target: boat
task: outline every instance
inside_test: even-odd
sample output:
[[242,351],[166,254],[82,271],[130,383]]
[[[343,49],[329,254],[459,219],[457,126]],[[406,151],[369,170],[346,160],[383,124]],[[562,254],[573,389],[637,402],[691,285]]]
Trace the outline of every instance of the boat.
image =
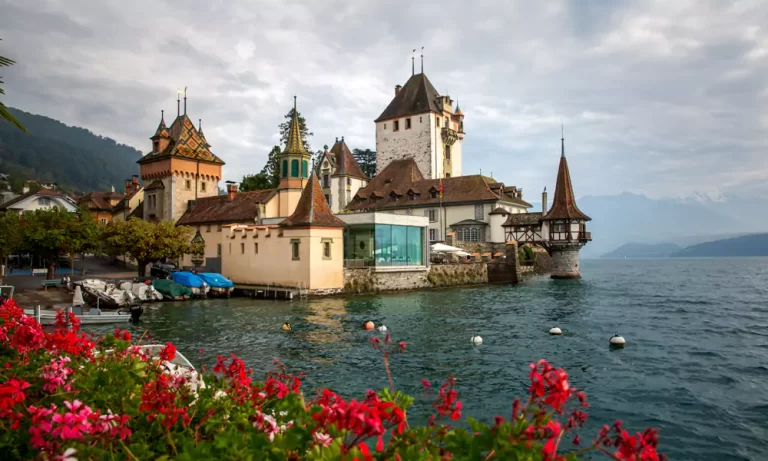
[[[176,350],[175,357],[169,361],[160,359],[160,353],[166,346],[162,344],[153,344],[149,345],[139,345],[131,346],[133,349],[138,351],[147,357],[160,362],[164,373],[174,376],[183,376],[187,378],[187,384],[196,396],[198,390],[205,389],[206,385],[201,374],[199,374],[190,361],[180,352]],[[109,349],[103,352],[108,355],[113,354],[115,350]],[[94,355],[100,354],[100,351],[94,351]],[[218,391],[217,394],[221,395],[222,391]]]
[[119,284],[119,288],[125,291],[132,293],[135,299],[140,302],[149,302],[160,301],[164,299],[164,296],[151,285],[151,283],[142,283],[138,282],[124,281]]
[[129,306],[136,302],[136,298],[130,290],[128,291],[121,289],[113,283],[98,279],[84,279],[74,284],[82,287],[85,299],[90,304],[105,309],[116,309]]
[[209,291],[210,287],[204,280],[195,274],[185,271],[171,273],[172,280],[176,283],[184,286],[190,289],[193,295],[205,297]]
[[[122,309],[111,312],[102,311],[98,308],[92,308],[84,313],[81,306],[72,306],[71,311],[80,322],[80,325],[92,325],[115,324],[127,323],[132,320],[137,321],[144,309],[139,306],[134,306],[130,309]],[[38,308],[32,309],[24,309],[25,314],[34,318],[42,325],[47,326],[51,326],[56,324],[58,309],[48,310]]]
[[213,295],[229,297],[234,289],[234,285],[233,282],[222,275],[218,273],[201,273],[197,274],[204,282],[208,284],[210,288],[209,293]]
[[152,286],[168,300],[180,301],[189,299],[192,295],[192,290],[182,285],[176,283],[168,279],[158,279],[152,281]]

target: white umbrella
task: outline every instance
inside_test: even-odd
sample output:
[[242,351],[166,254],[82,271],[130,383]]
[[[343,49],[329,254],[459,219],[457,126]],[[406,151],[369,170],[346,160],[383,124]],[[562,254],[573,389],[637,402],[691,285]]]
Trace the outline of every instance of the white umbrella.
[[81,285],[76,285],[72,303],[73,306],[83,306],[85,303],[82,294]]
[[463,257],[470,256],[471,254],[464,251],[458,251],[454,253],[455,255]]
[[462,249],[440,243],[436,243],[431,246],[431,251],[437,252],[454,253],[462,251]]

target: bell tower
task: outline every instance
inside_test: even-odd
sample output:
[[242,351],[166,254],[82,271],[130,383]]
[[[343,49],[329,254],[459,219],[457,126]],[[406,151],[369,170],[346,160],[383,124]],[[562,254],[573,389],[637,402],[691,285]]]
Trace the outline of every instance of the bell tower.
[[278,215],[286,217],[292,215],[309,178],[309,173],[311,154],[307,151],[301,138],[301,131],[298,117],[296,97],[294,95],[294,104],[293,117],[289,128],[288,139],[282,152],[278,157],[280,173],[280,179],[278,187]]

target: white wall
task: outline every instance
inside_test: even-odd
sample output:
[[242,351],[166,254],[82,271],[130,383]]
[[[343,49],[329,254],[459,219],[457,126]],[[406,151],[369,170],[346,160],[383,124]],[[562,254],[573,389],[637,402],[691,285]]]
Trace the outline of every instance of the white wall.
[[[53,196],[40,196],[34,195],[11,206],[11,209],[22,211],[30,211],[50,209],[54,206],[66,211],[72,212],[76,211],[76,206],[61,197]],[[43,203],[47,200],[47,204]],[[40,201],[42,198],[43,202]]]
[[[413,157],[422,173],[426,178],[433,178],[435,174],[433,170],[434,154],[433,148],[434,142],[434,113],[425,113],[401,118],[388,120],[376,123],[376,139],[377,175],[393,160]],[[406,129],[406,118],[410,118],[412,125],[411,129]],[[395,120],[399,120],[399,131],[393,131]]]

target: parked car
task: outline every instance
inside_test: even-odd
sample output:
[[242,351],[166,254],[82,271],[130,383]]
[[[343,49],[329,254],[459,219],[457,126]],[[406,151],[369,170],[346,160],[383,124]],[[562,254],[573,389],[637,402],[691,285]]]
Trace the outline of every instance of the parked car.
[[150,271],[150,275],[161,278],[167,278],[171,273],[180,271],[174,264],[156,263],[151,266]]

